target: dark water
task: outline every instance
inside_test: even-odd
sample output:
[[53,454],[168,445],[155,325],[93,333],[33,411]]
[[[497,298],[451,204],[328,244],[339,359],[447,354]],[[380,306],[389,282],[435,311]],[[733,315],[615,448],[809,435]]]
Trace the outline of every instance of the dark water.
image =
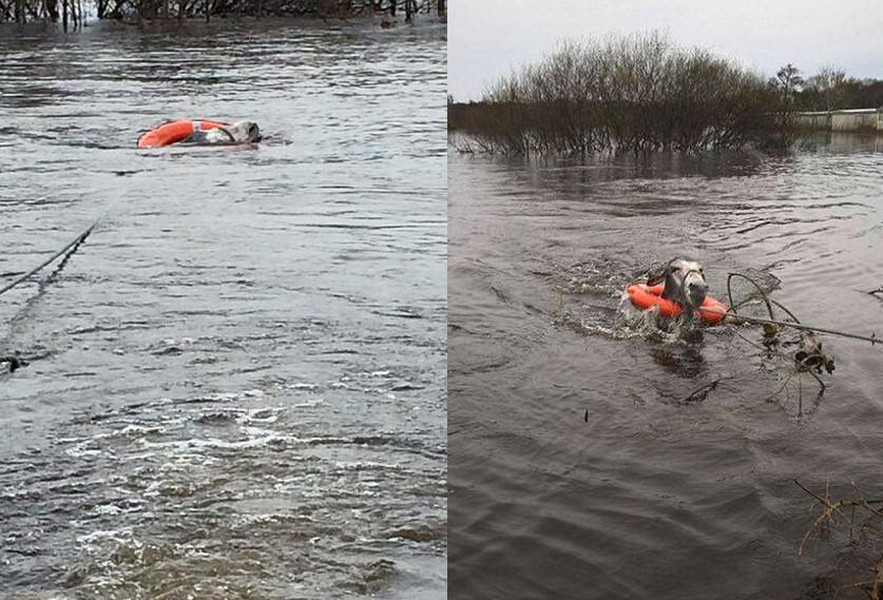
[[[807,373],[791,379],[780,394],[775,394],[791,372],[796,346],[780,345],[785,356],[763,357],[758,327],[720,327],[686,339],[664,334],[625,316],[619,309],[622,290],[652,265],[683,253],[703,261],[713,296],[726,297],[726,273],[747,272],[805,323],[870,335],[883,333],[883,298],[865,293],[883,285],[883,153],[879,138],[837,137],[806,147],[790,157],[740,156],[696,158],[661,157],[644,166],[516,163],[449,154],[449,340],[450,598],[668,598],[675,599],[832,597],[831,586],[866,579],[881,550],[842,524],[827,540],[810,539],[799,557],[800,541],[814,520],[813,500],[793,483],[794,478],[822,495],[828,483],[833,497],[854,496],[853,482],[871,499],[881,495],[880,458],[883,447],[883,347],[846,339],[824,336],[823,348],[835,357],[836,369],[820,398],[818,384]],[[840,597],[864,597],[854,590]]]
[[[0,297],[0,355],[18,352],[31,364],[0,377],[0,598],[222,598],[444,597],[446,580],[446,145],[445,136],[446,33],[427,19],[420,27],[380,30],[372,25],[288,21],[171,35],[98,25],[71,36],[5,31],[0,41],[0,268],[2,284],[41,261],[97,220],[94,232],[62,268]],[[167,118],[255,119],[267,137],[259,147],[246,149],[183,148],[139,152],[134,147],[138,134]]]

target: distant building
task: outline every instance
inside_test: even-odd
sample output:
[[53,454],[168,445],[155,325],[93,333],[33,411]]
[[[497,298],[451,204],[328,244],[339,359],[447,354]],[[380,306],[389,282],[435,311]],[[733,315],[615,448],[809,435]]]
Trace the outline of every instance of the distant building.
[[878,108],[860,109],[846,109],[829,111],[803,112],[795,113],[795,120],[798,126],[812,129],[847,132],[852,131],[876,131],[883,132],[883,107]]
[[836,131],[877,130],[880,121],[879,116],[879,109],[849,109],[832,111],[831,120],[831,130]]

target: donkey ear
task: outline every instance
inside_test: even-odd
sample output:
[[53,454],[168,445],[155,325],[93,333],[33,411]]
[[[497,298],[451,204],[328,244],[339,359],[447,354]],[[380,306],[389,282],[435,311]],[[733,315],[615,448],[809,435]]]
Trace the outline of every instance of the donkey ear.
[[666,273],[666,267],[664,266],[652,271],[648,274],[647,285],[650,286],[661,284],[665,281]]

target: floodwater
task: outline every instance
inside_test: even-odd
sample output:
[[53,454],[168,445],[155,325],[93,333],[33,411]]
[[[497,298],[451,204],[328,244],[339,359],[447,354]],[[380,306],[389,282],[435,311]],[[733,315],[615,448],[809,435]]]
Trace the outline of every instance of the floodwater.
[[[834,357],[836,371],[818,375],[827,386],[824,395],[809,373],[793,374],[796,336],[783,334],[771,353],[764,349],[759,326],[725,326],[680,334],[661,329],[620,303],[625,286],[672,256],[687,255],[703,261],[713,296],[726,300],[727,273],[746,273],[805,324],[862,334],[883,334],[883,294],[867,294],[883,285],[883,139],[825,135],[789,156],[736,155],[687,158],[664,155],[639,165],[622,162],[588,164],[492,159],[449,152],[449,597],[458,599],[559,598],[604,599],[829,598],[838,586],[869,579],[869,567],[880,559],[879,540],[841,522],[826,538],[809,537],[799,556],[800,543],[819,512],[794,478],[816,494],[843,497],[881,497],[880,458],[883,453],[883,346],[822,335],[823,350]],[[747,299],[752,284],[734,279],[734,300]],[[847,588],[840,598],[866,597]]]
[[[113,599],[268,599],[360,597],[441,598],[446,586],[446,142],[445,138],[446,32],[428,16],[422,25],[384,30],[368,23],[289,21],[233,24],[165,34],[103,24],[69,35],[7,30],[0,41],[0,273],[0,287],[50,256],[97,220],[96,228],[63,266],[1,296],[0,355],[16,353],[29,364],[0,378],[0,598]],[[135,149],[137,135],[171,117],[256,120],[266,137],[258,147]]]

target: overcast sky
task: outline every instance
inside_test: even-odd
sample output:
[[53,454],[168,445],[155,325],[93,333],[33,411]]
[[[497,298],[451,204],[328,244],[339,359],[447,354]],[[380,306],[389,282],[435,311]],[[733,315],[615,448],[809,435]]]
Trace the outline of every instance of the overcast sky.
[[535,61],[554,49],[559,40],[643,32],[657,29],[667,33],[673,43],[680,46],[704,48],[772,77],[778,68],[790,62],[806,77],[816,74],[821,66],[830,65],[845,71],[847,76],[883,78],[883,0],[703,0],[449,0],[448,43],[449,92],[457,100],[478,99],[486,88],[516,67]]

